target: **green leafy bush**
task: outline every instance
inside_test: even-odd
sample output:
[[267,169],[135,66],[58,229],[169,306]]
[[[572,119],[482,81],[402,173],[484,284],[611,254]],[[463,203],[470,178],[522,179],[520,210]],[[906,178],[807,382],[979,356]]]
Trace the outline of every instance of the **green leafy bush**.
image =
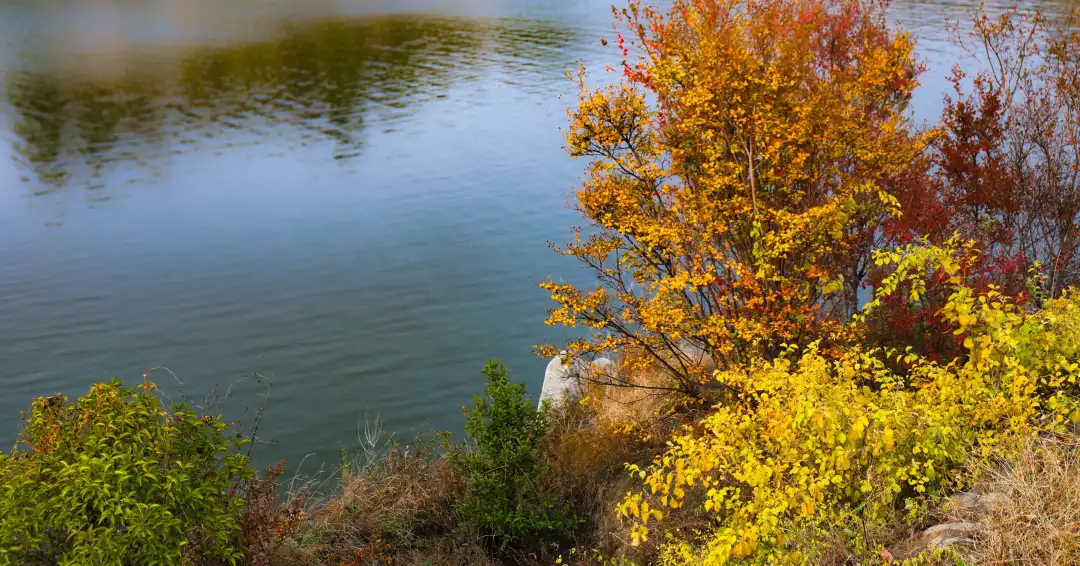
[[463,502],[454,507],[461,522],[483,536],[490,537],[501,548],[511,543],[526,544],[548,537],[557,537],[569,533],[578,522],[546,492],[543,483],[551,476],[549,463],[543,455],[543,445],[548,429],[545,411],[538,411],[533,402],[526,399],[524,385],[509,382],[505,366],[495,361],[490,361],[483,372],[487,379],[485,396],[476,395],[472,410],[466,412],[467,422],[465,428],[471,445],[450,455],[451,468],[465,479],[466,487]]
[[79,565],[236,564],[245,553],[239,542],[242,481],[253,479],[254,471],[240,449],[245,441],[225,435],[228,427],[218,417],[198,416],[182,404],[165,409],[152,383],[125,388],[116,381],[94,385],[87,395],[70,404],[64,395],[36,399],[10,456],[0,453],[0,564],[40,564]]

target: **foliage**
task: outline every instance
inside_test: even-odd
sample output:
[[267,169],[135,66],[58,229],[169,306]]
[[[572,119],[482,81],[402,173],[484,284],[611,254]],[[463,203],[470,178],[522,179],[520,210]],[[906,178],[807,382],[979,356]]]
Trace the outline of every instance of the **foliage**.
[[[940,126],[924,133],[910,128],[904,114],[919,71],[909,35],[886,27],[882,3],[854,0],[675,0],[667,13],[635,2],[617,14],[623,80],[615,86],[589,91],[580,70],[581,95],[566,137],[570,155],[591,159],[576,204],[588,224],[561,253],[575,257],[597,274],[593,290],[550,281],[543,284],[556,302],[547,323],[588,327],[594,334],[566,344],[569,358],[619,351],[645,368],[662,370],[679,393],[716,404],[669,437],[668,449],[647,466],[629,465],[646,490],[629,492],[618,510],[633,522],[632,542],[645,542],[651,525],[664,532],[664,557],[670,562],[802,562],[821,559],[826,537],[840,537],[850,556],[879,557],[875,531],[900,509],[912,516],[959,482],[953,472],[971,453],[1008,455],[1020,439],[1078,418],[1077,295],[1067,287],[1080,277],[1075,250],[1080,246],[1080,106],[1080,40],[1075,13],[1062,24],[1012,9],[996,20],[977,12],[972,40],[955,39],[988,67],[971,81],[955,69]],[[859,288],[874,286],[874,299],[858,314]],[[672,522],[680,514],[705,520]]]
[[[628,494],[619,510],[636,522],[632,534],[636,542],[648,537],[648,524],[692,502],[714,517],[716,526],[698,537],[677,537],[665,547],[672,564],[691,560],[715,565],[740,560],[756,563],[802,563],[813,559],[821,541],[791,540],[785,537],[817,524],[842,532],[854,551],[870,556],[878,549],[865,547],[861,535],[867,525],[880,524],[895,506],[914,508],[929,495],[944,493],[952,486],[950,472],[963,463],[971,450],[984,455],[1009,453],[1016,440],[1039,430],[1060,430],[1067,420],[1080,420],[1076,402],[1080,363],[1074,340],[1080,320],[1080,297],[1070,294],[1048,304],[1047,309],[1029,314],[993,288],[978,294],[960,275],[959,250],[911,245],[894,252],[879,252],[876,262],[896,269],[879,290],[879,296],[896,291],[904,283],[912,284],[911,300],[919,300],[920,278],[929,270],[941,271],[952,291],[942,313],[956,328],[968,353],[964,362],[936,363],[909,352],[853,350],[834,357],[823,355],[814,344],[804,348],[792,347],[775,360],[730,367],[717,373],[717,379],[739,392],[732,402],[718,406],[702,421],[673,436],[668,450],[645,469],[632,468],[648,489]],[[906,367],[903,376],[888,368],[890,359]]]
[[[572,341],[565,347],[570,357],[632,347],[647,354],[642,362],[666,370],[679,390],[697,396],[710,377],[697,352],[721,366],[779,354],[784,343],[805,344],[829,335],[856,309],[858,286],[870,265],[870,253],[881,222],[899,206],[888,189],[923,149],[922,139],[911,132],[904,114],[921,66],[914,60],[911,36],[887,28],[883,4],[872,0],[676,0],[668,13],[633,2],[618,15],[631,39],[618,34],[618,46],[628,59],[632,47],[639,60],[624,63],[622,84],[592,91],[584,87],[566,137],[569,154],[590,159],[584,185],[577,193],[578,207],[591,226],[588,234],[581,230],[563,251],[595,271],[599,284],[594,291],[552,281],[543,284],[558,304],[547,323],[587,327],[604,333]],[[545,347],[540,352],[553,356],[559,348]]]
[[[957,86],[957,102],[948,100],[947,113],[992,131],[992,135],[969,138],[954,134],[945,137],[944,154],[964,163],[961,170],[982,186],[982,191],[965,191],[976,196],[973,210],[966,215],[976,222],[982,207],[988,209],[989,225],[1001,224],[1006,236],[998,238],[1006,256],[1010,251],[1042,266],[1048,297],[1059,297],[1066,287],[1080,283],[1080,267],[1077,249],[1080,244],[1080,110],[1080,29],[1076,26],[1080,13],[1074,8],[1061,20],[1053,23],[1040,13],[1011,9],[992,19],[982,8],[975,14],[973,31],[966,37],[954,26],[955,41],[981,62],[983,69],[975,77],[972,94],[965,96]],[[980,106],[964,111],[975,99]],[[966,151],[967,158],[956,155]]]
[[112,564],[121,565],[194,564],[213,559],[235,564],[244,556],[237,539],[240,532],[239,512],[245,503],[236,493],[240,483],[255,475],[246,457],[238,451],[245,442],[225,435],[227,427],[217,416],[198,416],[182,404],[164,409],[152,383],[126,388],[119,381],[94,385],[88,394],[71,403],[62,395],[36,399],[10,456],[0,455],[0,564]]
[[[674,0],[666,13],[634,1],[617,15],[617,47],[625,58],[620,84],[590,91],[579,72],[580,99],[566,135],[568,152],[590,161],[576,202],[587,223],[561,253],[577,258],[598,276],[594,290],[550,281],[542,283],[557,303],[546,322],[588,328],[596,334],[568,342],[564,361],[616,351],[621,365],[576,405],[537,410],[497,361],[485,367],[486,389],[466,414],[466,444],[393,446],[354,472],[343,465],[341,492],[309,515],[303,499],[277,501],[281,464],[257,478],[218,418],[161,406],[150,383],[140,389],[98,384],[73,405],[61,396],[36,400],[13,454],[0,456],[0,564],[365,563],[438,557],[440,563],[529,562],[627,563],[636,557],[668,563],[870,563],[891,556],[881,545],[899,516],[910,522],[971,478],[963,466],[1017,456],[1018,490],[1037,491],[1030,439],[1059,437],[1080,417],[1080,290],[1080,134],[1080,11],[1059,22],[1013,9],[994,19],[979,10],[970,37],[953,30],[957,42],[985,65],[971,80],[956,68],[939,126],[915,131],[907,121],[907,105],[921,70],[910,35],[886,26],[884,3],[876,0]],[[1040,454],[1067,498],[1076,458]],[[1057,551],[1001,526],[994,556],[1014,546]],[[1043,533],[1075,527],[1071,507],[1045,516]],[[647,551],[620,553],[618,520],[630,522],[629,541]],[[875,293],[860,313],[860,289],[868,285]]]
[[268,566],[282,545],[300,529],[306,519],[304,508],[308,498],[308,494],[300,494],[294,497],[290,496],[286,502],[280,502],[279,479],[284,473],[285,465],[284,461],[280,461],[275,465],[268,467],[264,475],[253,478],[245,487],[246,504],[241,512],[240,523],[240,546],[246,550],[246,561],[257,566]]
[[450,454],[451,468],[465,480],[464,500],[455,507],[462,522],[483,536],[493,538],[501,548],[512,542],[526,544],[540,539],[568,534],[578,523],[555,500],[541,490],[539,484],[549,471],[549,462],[544,458],[543,445],[548,428],[545,411],[539,410],[525,395],[525,385],[510,382],[505,367],[492,359],[483,371],[487,381],[484,396],[476,395],[472,410],[467,412],[465,429],[469,439],[469,447]]
[[[958,67],[952,73],[953,94],[945,96],[945,107],[931,147],[932,154],[913,170],[912,181],[896,186],[904,214],[883,225],[890,242],[904,244],[923,237],[938,245],[956,234],[980,251],[965,269],[969,284],[980,289],[993,282],[1001,292],[1022,300],[1060,296],[1068,286],[1080,283],[1080,197],[1080,105],[1080,34],[1075,7],[1062,21],[1051,21],[1039,13],[1011,9],[991,18],[981,7],[974,15],[970,33],[962,33],[957,22],[951,25],[954,42],[979,62],[981,70],[969,79]],[[931,287],[922,307],[911,311],[889,303],[877,312],[879,343],[912,346],[918,351],[945,361],[963,353],[938,314],[949,291],[939,285]],[[1028,272],[1033,272],[1038,283],[1033,290]]]

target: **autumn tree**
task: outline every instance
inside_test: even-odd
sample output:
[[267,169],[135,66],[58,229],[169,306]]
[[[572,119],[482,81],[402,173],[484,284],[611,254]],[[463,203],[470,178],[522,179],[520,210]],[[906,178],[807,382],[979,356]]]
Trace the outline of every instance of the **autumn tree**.
[[999,208],[1015,211],[1003,224],[1012,237],[1008,251],[1042,266],[1047,297],[1059,297],[1066,287],[1080,283],[1080,265],[1076,250],[1080,244],[1080,28],[1076,26],[1079,13],[1074,7],[1063,19],[1051,20],[1040,13],[1009,10],[993,19],[980,9],[975,18],[973,30],[966,38],[957,32],[956,41],[978,59],[984,69],[975,77],[973,95],[982,100],[988,99],[1001,108],[972,112],[973,118],[996,122],[1003,133],[985,144],[1000,155],[1000,165],[991,159],[973,165],[974,172],[984,178],[999,177],[1003,182],[992,198],[1001,202]]
[[[887,27],[883,3],[871,0],[676,0],[667,12],[635,2],[616,13],[616,46],[625,58],[619,84],[594,90],[584,88],[584,69],[576,76],[582,93],[565,138],[570,155],[589,159],[584,183],[576,193],[577,207],[589,225],[575,231],[573,242],[558,251],[578,259],[595,273],[598,283],[592,290],[549,280],[543,284],[557,303],[547,323],[586,327],[595,334],[571,341],[565,348],[570,358],[615,350],[638,352],[639,363],[664,370],[683,393],[698,394],[707,372],[699,354],[721,366],[779,354],[782,344],[803,344],[829,335],[856,310],[858,288],[871,266],[870,256],[882,222],[899,211],[889,187],[921,153],[924,141],[911,130],[905,113],[920,70],[910,35]],[[540,353],[553,356],[559,348],[547,345]]]
[[[1008,10],[994,18],[978,10],[967,33],[955,21],[950,27],[955,43],[975,59],[981,71],[970,77],[955,67],[951,77],[953,93],[946,95],[944,110],[932,144],[933,151],[918,182],[908,182],[896,193],[904,213],[886,223],[885,231],[893,244],[905,244],[921,236],[939,244],[957,235],[978,250],[963,269],[967,284],[984,291],[991,283],[1022,302],[1031,299],[1034,291],[1046,298],[1059,297],[1067,286],[1080,283],[1077,249],[1080,244],[1080,80],[1080,39],[1075,12],[1056,22],[1039,13]],[[963,334],[956,334],[939,313],[948,291],[935,281],[917,303],[900,294],[877,311],[879,335],[894,345],[912,346],[932,358],[946,359],[962,355]],[[1041,284],[1033,289],[1032,271]]]
[[[1006,109],[999,91],[982,76],[975,78],[968,93],[964,88],[965,74],[955,67],[950,78],[954,94],[945,96],[944,110],[934,135],[930,154],[913,166],[906,182],[896,187],[902,213],[886,221],[882,228],[887,246],[906,245],[921,239],[940,244],[957,235],[965,241],[974,243],[966,248],[972,251],[959,267],[967,284],[982,290],[995,283],[1012,296],[1022,295],[1030,262],[1018,249],[1017,228],[1030,195],[1020,190],[1015,168],[1010,167],[1005,150],[1007,131],[1004,119]],[[911,300],[909,289],[882,298],[870,321],[869,338],[876,344],[897,347],[909,347],[933,360],[944,361],[963,355],[962,336],[953,334],[954,329],[940,314],[950,292],[940,274],[929,273],[927,289],[916,302]],[[869,278],[869,286],[877,288],[887,271],[877,269]]]

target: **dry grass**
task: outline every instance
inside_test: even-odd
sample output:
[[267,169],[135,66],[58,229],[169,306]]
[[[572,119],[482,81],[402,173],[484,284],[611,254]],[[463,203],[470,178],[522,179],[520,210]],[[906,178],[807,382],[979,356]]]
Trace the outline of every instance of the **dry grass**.
[[1052,438],[1044,437],[1030,440],[1016,459],[1006,464],[979,463],[976,473],[981,479],[977,489],[983,493],[998,494],[1000,502],[989,509],[953,509],[948,511],[949,521],[981,522],[987,527],[976,539],[971,555],[979,565],[1023,564],[1028,565],[1063,566],[1080,564],[1080,435],[1076,433]]
[[340,527],[342,535],[358,542],[380,538],[402,546],[413,546],[425,530],[447,529],[453,525],[448,512],[448,492],[453,491],[447,484],[451,481],[444,461],[440,459],[431,460],[407,454],[391,453],[379,468],[356,475],[347,475],[342,481],[343,488],[340,497],[329,502],[319,518],[327,524]]
[[[596,549],[605,557],[624,556],[642,564],[654,563],[663,537],[655,537],[643,546],[630,547],[628,533],[629,525],[614,511],[627,493],[641,488],[641,482],[626,471],[627,463],[645,466],[664,449],[672,428],[683,423],[673,416],[674,399],[671,378],[642,359],[635,359],[632,353],[616,360],[616,365],[586,384],[584,398],[581,403],[556,408],[551,414],[552,426],[549,457],[561,481],[561,500],[574,502],[577,514],[590,520],[577,545],[579,549]],[[686,532],[702,526],[708,519],[693,513],[694,505],[687,505],[687,509],[669,513],[656,526],[657,532],[677,529]],[[579,553],[574,563],[590,564],[590,557]]]
[[[937,505],[928,504],[915,509],[894,509],[884,517],[875,517],[872,521],[859,511],[846,507],[834,506],[821,515],[829,517],[828,522],[820,520],[809,522],[788,533],[790,545],[804,552],[815,566],[852,566],[874,564],[883,564],[906,558],[903,551],[898,551],[898,546],[914,540],[923,527],[931,524]],[[939,566],[935,559],[924,557],[922,562],[916,562],[921,566]],[[956,562],[945,562],[940,565],[956,566]]]
[[650,458],[646,444],[639,439],[621,433],[608,424],[597,423],[595,415],[589,407],[575,405],[556,409],[552,414],[552,427],[547,453],[554,472],[552,488],[558,493],[560,500],[572,502],[574,515],[587,520],[580,539],[574,542],[577,547],[602,549],[606,552],[614,552],[625,546],[621,536],[626,529],[615,512],[615,506],[627,491],[637,485],[625,470],[625,462]]
[[673,383],[671,377],[655,367],[644,357],[629,351],[620,356],[613,367],[586,385],[586,405],[590,407],[598,425],[624,425],[630,423],[643,428],[651,428],[657,424],[659,415],[664,414],[671,404]]
[[276,554],[272,563],[276,566],[298,566],[400,564],[483,565],[489,563],[481,544],[458,530],[452,508],[455,496],[462,491],[462,485],[450,472],[445,456],[434,439],[419,439],[411,445],[399,446],[384,438],[377,423],[360,436],[362,452],[356,461],[342,471],[337,490],[311,506],[306,523]]
[[[603,556],[631,556],[639,563],[649,563],[657,548],[630,549],[626,526],[614,510],[627,492],[641,486],[626,470],[626,463],[646,464],[661,451],[672,419],[660,418],[670,402],[669,381],[659,372],[622,365],[623,369],[588,385],[586,401],[554,408],[549,415],[551,429],[544,449],[551,472],[537,479],[539,489],[570,505],[573,514],[585,521],[574,538],[540,548],[515,548],[494,557],[479,538],[457,525],[454,508],[465,489],[461,479],[454,476],[443,453],[433,442],[414,444],[412,448],[388,448],[375,426],[360,436],[361,459],[342,473],[337,489],[310,507],[305,524],[277,552],[272,565],[306,566],[388,564],[473,565],[496,564],[552,564],[559,555],[568,563],[589,564],[598,549]],[[671,526],[689,526],[698,520],[672,514]],[[570,549],[576,547],[575,558],[570,560]]]

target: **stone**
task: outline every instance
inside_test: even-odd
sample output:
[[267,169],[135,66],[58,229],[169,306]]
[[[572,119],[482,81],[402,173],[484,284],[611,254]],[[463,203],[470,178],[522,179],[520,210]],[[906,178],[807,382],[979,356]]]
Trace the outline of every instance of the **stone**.
[[930,549],[952,546],[962,543],[974,543],[972,536],[987,529],[986,525],[979,523],[961,522],[963,523],[947,523],[935,525],[923,531],[921,537],[926,543],[926,547]]
[[710,371],[716,370],[717,366],[714,361],[705,350],[691,343],[683,343],[679,348],[680,352],[691,362],[696,364],[700,364]]
[[898,560],[913,558],[924,552],[937,548],[973,546],[977,535],[991,528],[985,523],[978,521],[991,515],[1008,503],[1007,498],[999,493],[985,493],[974,490],[956,494],[949,498],[946,508],[952,511],[959,511],[961,516],[972,518],[970,522],[943,523],[927,528],[916,537],[903,541],[890,550],[893,557]]
[[957,494],[950,498],[949,505],[952,508],[970,514],[975,514],[979,516],[985,516],[991,514],[1005,505],[1007,501],[1005,497],[998,493],[982,493],[978,491],[970,491]]
[[576,402],[583,396],[585,384],[588,379],[614,371],[615,363],[606,358],[599,358],[590,363],[585,360],[579,359],[567,366],[563,360],[564,352],[550,361],[547,367],[538,405],[542,406],[545,400],[549,400],[554,404],[565,402]]
[[592,362],[591,374],[594,379],[603,379],[607,378],[614,379],[621,379],[617,374],[617,370],[615,362],[607,358],[601,357]]
[[984,523],[961,522],[957,523],[947,523],[935,525],[922,531],[918,537],[905,541],[894,548],[890,551],[890,556],[897,560],[911,559],[925,552],[939,548],[968,546],[976,544],[974,538],[978,533],[985,532],[988,528]]

